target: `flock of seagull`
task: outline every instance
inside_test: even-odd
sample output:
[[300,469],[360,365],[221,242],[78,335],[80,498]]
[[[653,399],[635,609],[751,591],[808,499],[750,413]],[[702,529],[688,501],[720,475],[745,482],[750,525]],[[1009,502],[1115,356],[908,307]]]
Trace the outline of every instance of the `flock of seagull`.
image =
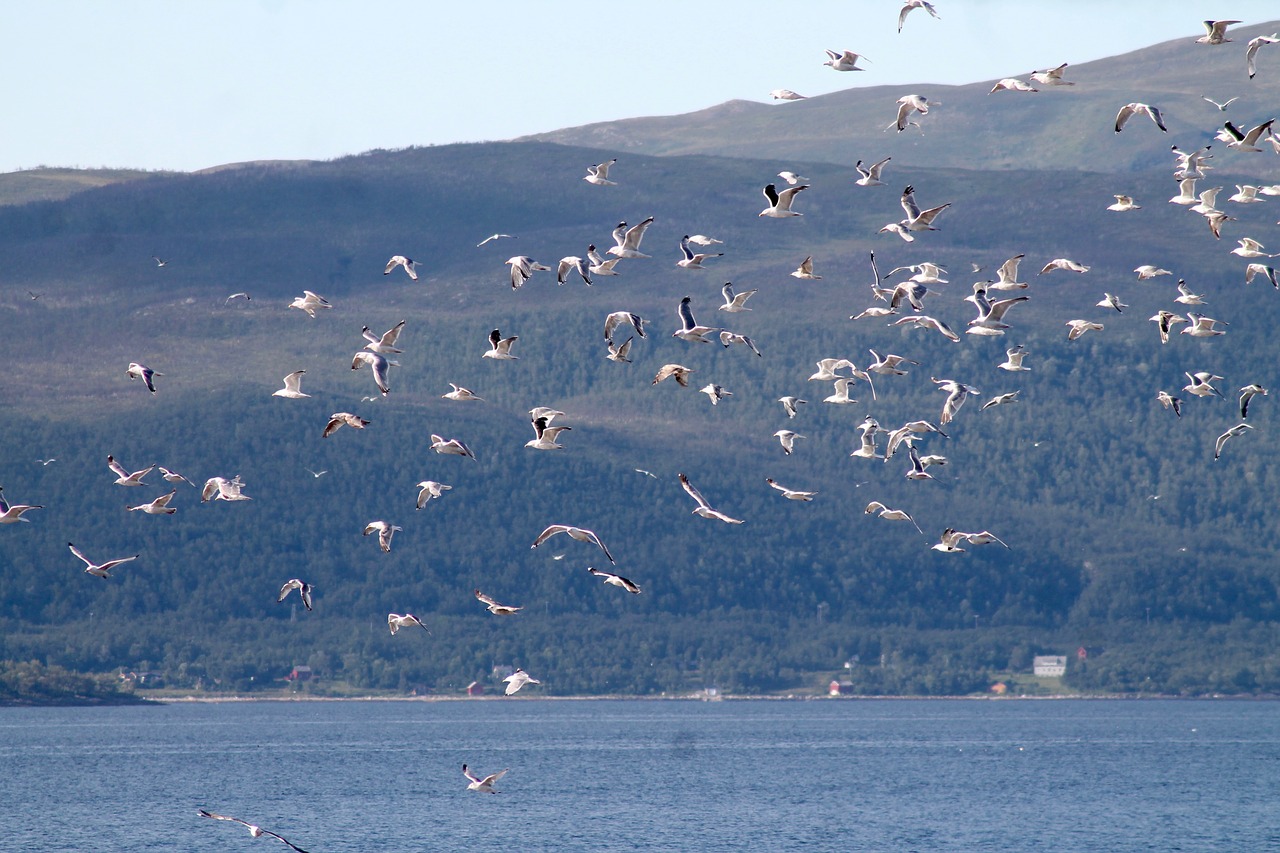
[[[979,389],[959,379],[930,377],[944,397],[936,418],[914,418],[898,427],[885,427],[868,414],[857,427],[860,437],[850,457],[885,463],[903,451],[910,463],[902,476],[918,483],[934,479],[928,469],[948,464],[944,455],[921,453],[920,445],[932,436],[941,436]],[[849,320],[876,320],[900,327],[915,327],[959,344],[963,337],[943,320],[924,311],[948,282],[946,268],[927,260],[894,269],[882,277],[871,254],[871,305]],[[632,225],[623,220],[612,230],[613,245],[602,254],[592,242],[583,256],[566,256],[553,265],[518,254],[505,261],[512,290],[527,286],[539,272],[555,271],[558,284],[619,275],[619,264],[652,260],[641,248],[653,216]],[[966,300],[977,313],[962,332],[977,336],[1004,336],[1013,331],[1011,310],[1030,299],[1019,273],[1023,253],[1005,260],[992,277],[974,284]],[[907,375],[917,362],[901,354],[871,352],[865,366],[847,357],[822,358],[806,381],[831,382],[834,392],[821,401],[834,406],[859,402],[851,395],[864,383],[872,400],[878,399],[873,376],[883,383]],[[1188,152],[1172,147],[1179,193],[1168,201],[1205,217],[1214,238],[1235,218],[1215,207],[1220,186],[1195,192],[1212,168],[1211,145]],[[405,320],[381,334],[363,327],[364,347],[352,355],[351,370],[370,369],[377,398],[392,394],[391,377]],[[669,336],[689,346],[739,347],[764,357],[749,334],[696,321],[692,297],[684,296],[674,308],[678,325]],[[115,486],[139,488],[157,467],[171,491],[126,509],[150,515],[174,515],[179,483],[195,484],[182,475],[154,464],[132,472],[109,454],[107,462]],[[942,229],[950,202],[922,209],[909,183],[898,197],[904,217],[879,229],[910,244]],[[626,365],[637,339],[648,339],[652,321],[626,310],[608,314],[603,322],[604,358]],[[812,185],[795,172],[782,171],[762,189],[766,204],[757,217],[782,220],[804,216],[802,194]],[[1160,343],[1168,343],[1175,325],[1187,336],[1209,338],[1226,335],[1228,324],[1197,311],[1162,310],[1150,320],[1158,325]],[[1223,377],[1208,371],[1187,371],[1188,385],[1158,391],[1157,400],[1179,418],[1188,397],[1221,398]],[[1265,144],[1280,154],[1280,141],[1269,119],[1243,131],[1227,120],[1218,134],[1225,147],[1241,154],[1263,153]],[[700,233],[681,237],[674,268],[691,271],[713,270],[722,241]],[[566,413],[539,406],[528,413],[534,436],[524,447],[539,451],[558,451],[571,427],[555,422]],[[985,545],[1011,546],[989,530],[966,532],[947,526],[930,549],[951,555]],[[596,531],[564,523],[551,523],[532,541],[531,550],[561,535],[597,549],[612,567],[617,561]],[[1245,236],[1230,253],[1248,261],[1246,283],[1262,279],[1280,288],[1263,243]],[[1228,441],[1246,436],[1254,427],[1247,422],[1250,402],[1268,390],[1252,381],[1239,390],[1239,422],[1216,437],[1214,458],[1221,456]],[[735,526],[747,521],[715,506],[682,471],[676,478],[701,518]],[[201,501],[252,501],[239,475],[209,477],[200,490]],[[900,97],[891,127],[902,133],[937,105],[914,93]],[[517,336],[494,328],[480,357],[498,362],[517,360]],[[1168,131],[1159,107],[1136,102],[1120,106],[1113,128],[1119,134],[1137,114],[1148,116],[1160,132]],[[753,310],[748,303],[757,290],[737,291],[726,281],[716,316],[737,317]],[[618,158],[589,165],[582,180],[595,188],[619,185]],[[863,515],[907,523],[923,535],[922,527],[908,510],[871,499]],[[140,555],[95,562],[70,542],[70,553],[85,564],[84,572],[102,579]],[[1252,205],[1280,194],[1280,185],[1239,185],[1230,202]],[[883,187],[890,156],[866,165],[859,159],[857,187]],[[319,432],[326,439],[343,427],[363,431],[371,421],[350,412],[334,412]],[[296,590],[307,612],[313,610],[315,588],[306,579],[290,578],[281,585],[276,601],[283,602]],[[364,536],[376,535],[379,550],[390,553],[399,525],[377,518],[363,527]],[[672,361],[659,369],[650,384],[656,387],[669,379],[688,389],[694,368]],[[463,439],[432,434],[430,449],[439,454],[478,458]],[[839,72],[861,71],[866,58],[851,51],[828,50],[825,65]],[[1031,370],[1025,345],[1012,344],[997,368],[1013,376]],[[786,500],[804,504],[821,498],[816,490],[786,486],[769,476],[764,484]],[[416,510],[443,499],[452,486],[432,480],[417,482]],[[309,289],[288,304],[314,318],[334,305]],[[41,505],[7,503],[0,492],[0,525],[29,521],[26,515]],[[1066,257],[1046,261],[1038,273],[1087,275],[1091,267]],[[201,810],[201,817],[243,824],[253,837],[272,837],[300,853],[304,852],[283,837],[240,819]],[[1206,35],[1196,42],[1213,46],[1229,43],[1228,28],[1239,21],[1205,21]],[[1085,317],[1066,320],[1068,340],[1105,331],[1105,323]],[[461,766],[471,792],[492,793],[507,769],[482,777]],[[130,362],[125,373],[157,395],[156,378],[165,376],[142,363]],[[641,586],[628,578],[590,566],[589,574],[630,594],[641,594]],[[288,373],[273,397],[302,400],[303,369]],[[476,588],[473,596],[494,616],[517,616],[523,607],[502,603]],[[1032,82],[1047,87],[1075,85],[1063,78],[1067,63],[1031,74]],[[799,452],[804,435],[786,427],[773,432],[785,457]],[[387,614],[391,635],[406,627],[431,631],[415,614],[408,612]],[[399,253],[388,260],[383,274],[401,271],[416,282],[418,262]],[[506,696],[541,682],[519,668],[504,680]],[[1276,35],[1250,40],[1247,53],[1247,76],[1254,77],[1259,48],[1280,41]],[[807,400],[791,393],[777,398],[789,422],[798,417]],[[468,388],[452,383],[442,398],[462,404],[484,400]],[[1000,80],[990,92],[1037,92],[1035,87],[1013,77]],[[899,12],[898,31],[915,8],[940,17],[926,0],[908,0]],[[1176,304],[1199,308],[1204,300],[1179,279]],[[1129,215],[1143,208],[1132,196],[1119,194],[1108,210]],[[715,406],[734,394],[713,380],[700,389]],[[790,275],[802,281],[821,280],[811,255]],[[991,396],[980,409],[1017,404],[1018,390]],[[1128,306],[1108,292],[1095,306],[1121,315]],[[1140,281],[1173,274],[1152,264],[1133,270]],[[802,96],[775,89],[773,97],[792,101]],[[497,232],[477,245],[516,237]],[[1234,99],[1212,105],[1225,112]],[[888,281],[901,273],[910,276],[895,284]]]

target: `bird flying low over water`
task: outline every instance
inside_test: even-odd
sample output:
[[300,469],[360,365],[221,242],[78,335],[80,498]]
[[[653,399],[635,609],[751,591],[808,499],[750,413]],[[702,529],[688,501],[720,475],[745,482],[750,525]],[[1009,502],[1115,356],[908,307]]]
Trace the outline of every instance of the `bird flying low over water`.
[[705,518],[718,520],[732,524],[743,524],[743,520],[733,518],[713,508],[692,484],[684,473],[679,473],[678,478],[683,488],[699,505],[691,512]]
[[494,787],[497,781],[501,779],[510,769],[505,769],[496,773],[486,776],[482,778],[477,776],[468,769],[468,765],[462,764],[462,771],[469,781],[468,790],[477,792],[494,794],[499,793]]
[[541,682],[531,677],[522,669],[517,669],[515,672],[503,679],[506,683],[505,694],[509,696],[514,694],[528,684],[540,684]]
[[312,593],[313,589],[312,585],[296,578],[288,580],[281,588],[277,600],[278,603],[283,602],[290,592],[297,589],[307,612],[312,610]]
[[536,548],[551,537],[560,533],[564,533],[574,540],[597,545],[602,551],[611,564],[617,564],[607,548],[598,537],[596,533],[590,530],[569,525],[557,524],[551,524],[541,532],[530,547],[532,549]]
[[613,585],[625,590],[630,593],[635,594],[640,594],[642,590],[638,585],[622,576],[599,570],[589,566],[587,570],[590,574],[601,578],[607,584]]
[[150,393],[155,394],[156,390],[153,380],[153,376],[162,375],[158,373],[146,366],[135,362],[131,362],[126,370],[126,374],[131,380],[138,379],[142,379],[147,389]]
[[106,561],[102,563],[95,563],[90,560],[72,543],[67,543],[71,553],[87,565],[85,572],[100,578],[110,578],[109,572],[114,568],[125,563],[138,559],[140,555],[136,554],[130,557]]
[[265,836],[280,841],[296,853],[308,853],[282,836],[239,818],[219,814],[200,809],[198,811],[199,816],[220,821],[228,821],[240,824],[245,827],[253,838],[259,838]]

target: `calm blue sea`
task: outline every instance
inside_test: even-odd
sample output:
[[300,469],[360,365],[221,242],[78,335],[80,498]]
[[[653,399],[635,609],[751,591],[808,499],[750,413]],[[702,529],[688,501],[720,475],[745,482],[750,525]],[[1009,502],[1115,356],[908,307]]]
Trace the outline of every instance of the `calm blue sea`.
[[[183,703],[139,708],[0,709],[0,851],[289,851],[271,838],[254,839],[240,826],[197,817],[197,807],[242,817],[281,834],[310,853],[329,851],[1053,851],[1234,851],[1280,851],[1280,705],[1270,702],[1218,701],[512,701]],[[459,766],[465,761],[485,774],[510,767],[497,796],[468,792]]]

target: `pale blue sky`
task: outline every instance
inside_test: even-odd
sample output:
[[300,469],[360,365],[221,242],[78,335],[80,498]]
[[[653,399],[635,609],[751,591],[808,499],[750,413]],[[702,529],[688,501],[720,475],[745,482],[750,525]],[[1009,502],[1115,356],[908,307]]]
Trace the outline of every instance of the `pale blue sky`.
[[[940,20],[912,11],[901,36],[896,31],[899,0],[852,0],[782,3],[772,0],[604,3],[581,0],[450,2],[284,0],[171,2],[46,0],[12,5],[3,14],[6,43],[0,57],[5,93],[0,172],[41,165],[192,170],[247,159],[325,159],[377,148],[501,139],[609,119],[688,112],[736,98],[765,101],[775,87],[813,95],[856,86],[972,82],[1014,75],[1064,62],[1079,63],[1178,37],[1198,38],[1204,17],[1237,18],[1249,25],[1280,17],[1276,0],[1194,3],[1181,0],[936,0]],[[824,48],[855,51],[870,58],[866,72],[839,73],[822,66]],[[1240,51],[1243,70],[1243,41],[1209,49]]]

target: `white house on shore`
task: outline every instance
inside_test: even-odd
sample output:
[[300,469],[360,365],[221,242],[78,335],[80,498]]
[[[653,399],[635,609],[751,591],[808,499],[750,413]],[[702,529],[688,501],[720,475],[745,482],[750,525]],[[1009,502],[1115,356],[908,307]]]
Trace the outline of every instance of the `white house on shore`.
[[1067,656],[1035,656],[1033,660],[1033,674],[1038,677],[1061,677],[1065,675]]

